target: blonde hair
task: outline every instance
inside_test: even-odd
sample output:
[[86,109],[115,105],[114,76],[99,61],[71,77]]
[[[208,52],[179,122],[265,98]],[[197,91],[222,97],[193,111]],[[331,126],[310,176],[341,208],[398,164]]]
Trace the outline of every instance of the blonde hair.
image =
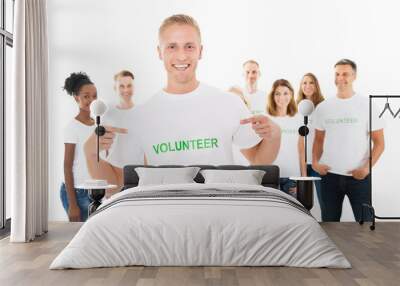
[[243,63],[243,67],[244,69],[245,65],[249,63],[257,65],[258,69],[259,67],[259,63],[256,61],[251,59],[246,61]]
[[134,76],[133,73],[127,70],[123,70],[114,75],[114,81],[116,81],[121,77],[131,77],[133,81],[134,80]]
[[159,37],[161,37],[161,34],[170,26],[175,24],[182,25],[188,25],[194,27],[197,32],[199,36],[201,43],[201,34],[200,29],[198,24],[194,18],[188,15],[182,14],[176,14],[169,17],[164,20],[159,28]]
[[272,89],[268,95],[268,100],[267,111],[270,115],[274,116],[278,116],[276,101],[275,103],[274,97],[276,90],[279,86],[283,86],[288,88],[290,90],[291,94],[291,99],[287,107],[287,115],[291,116],[292,118],[297,112],[297,106],[294,99],[294,92],[293,88],[289,82],[290,81],[288,81],[284,79],[278,79],[280,80],[276,80],[273,84]]
[[313,102],[314,106],[316,106],[320,103],[325,100],[325,99],[321,92],[320,86],[318,80],[314,74],[312,73],[306,73],[302,78],[297,98],[297,104],[299,104],[301,100],[306,99],[306,97],[303,91],[302,86],[305,77],[310,77],[314,81],[315,87],[315,91],[313,95],[311,97],[311,101]]

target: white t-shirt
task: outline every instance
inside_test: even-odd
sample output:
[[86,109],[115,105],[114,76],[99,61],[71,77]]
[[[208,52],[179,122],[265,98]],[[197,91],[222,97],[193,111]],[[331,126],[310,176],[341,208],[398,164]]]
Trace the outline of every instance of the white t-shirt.
[[74,185],[83,184],[86,180],[91,178],[88,171],[85,157],[83,147],[84,144],[88,138],[95,130],[95,125],[90,126],[86,125],[75,119],[74,119],[68,123],[64,129],[64,143],[68,143],[75,144],[75,148],[73,166],[73,171]]
[[253,114],[266,114],[267,95],[268,94],[264,91],[257,90],[256,92],[250,94],[245,88],[244,93],[245,97],[249,100],[250,104],[250,109]]
[[301,173],[300,168],[299,160],[298,143],[299,135],[298,130],[301,125],[302,127],[302,117],[297,114],[292,117],[288,116],[282,117],[271,117],[273,121],[279,125],[281,129],[281,143],[278,155],[276,159],[273,164],[279,166],[280,170],[280,177],[300,176]]
[[[367,97],[356,94],[349,98],[344,100],[337,97],[329,98],[318,105],[315,111],[315,128],[319,130],[325,131],[325,136],[322,156],[320,160],[320,164],[326,164],[331,168],[329,172],[344,175],[351,176],[348,172],[362,166],[368,160],[369,152],[369,102]],[[378,130],[384,128],[384,121],[380,119],[376,108],[372,105],[372,115],[373,121],[372,131]]]
[[[118,162],[122,160],[128,153],[131,161],[130,164],[144,164],[144,155],[143,151],[139,148],[132,146],[132,145],[127,134],[116,134],[113,145],[112,145],[108,156],[112,158],[113,162]],[[122,128],[128,129],[128,134],[132,125],[132,121],[136,120],[135,114],[138,106],[128,109],[120,109],[115,106],[111,106],[104,115],[102,119],[102,124],[105,125]]]
[[[217,89],[201,83],[194,91],[184,94],[171,94],[161,91],[148,100],[145,104],[138,106],[135,117],[132,121],[127,135],[133,147],[142,149],[146,156],[148,164],[181,164],[185,165],[194,164],[209,164],[213,165],[224,164],[233,164],[232,143],[241,148],[249,148],[258,144],[262,140],[253,130],[250,124],[241,125],[239,120],[251,117],[249,110],[238,96]],[[132,163],[131,152],[119,161],[115,160],[111,154],[109,161],[114,165],[119,167]]]
[[122,128],[126,128],[130,127],[127,124],[132,116],[132,113],[134,113],[136,109],[136,106],[133,107],[129,109],[121,109],[117,108],[114,104],[108,108],[106,112],[101,119],[103,125],[109,125],[118,127]]

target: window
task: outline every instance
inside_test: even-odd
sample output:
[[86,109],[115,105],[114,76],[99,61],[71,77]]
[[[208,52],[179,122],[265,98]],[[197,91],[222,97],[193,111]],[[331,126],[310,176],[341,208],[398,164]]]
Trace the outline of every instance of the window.
[[9,231],[9,225],[11,213],[10,208],[10,195],[6,190],[5,162],[6,146],[5,136],[6,126],[5,113],[7,101],[6,100],[11,92],[11,80],[12,64],[13,31],[14,13],[14,0],[0,0],[0,236],[6,231]]

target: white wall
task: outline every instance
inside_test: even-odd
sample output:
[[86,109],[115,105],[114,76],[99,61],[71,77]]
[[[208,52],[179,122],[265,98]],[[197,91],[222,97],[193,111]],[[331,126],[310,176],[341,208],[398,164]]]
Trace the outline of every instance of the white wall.
[[[71,72],[84,71],[88,73],[97,86],[100,97],[108,101],[114,99],[112,75],[123,67],[133,70],[136,76],[136,99],[142,103],[163,86],[165,77],[161,63],[158,59],[156,51],[158,27],[163,19],[174,13],[186,13],[195,17],[201,26],[204,48],[204,53],[198,72],[200,80],[224,89],[234,84],[242,84],[241,63],[250,58],[258,60],[262,70],[260,89],[269,90],[273,81],[279,78],[286,78],[297,88],[303,74],[310,71],[317,75],[326,97],[334,96],[333,65],[338,59],[346,57],[355,60],[359,67],[356,90],[365,94],[400,94],[400,41],[398,35],[400,24],[398,13],[400,6],[397,1],[349,0],[324,1],[312,0],[292,1],[288,0],[274,1],[191,0],[179,1],[150,0],[146,1],[100,0],[48,0],[50,63],[50,77],[49,124],[50,171],[49,178],[50,190],[49,205],[49,220],[61,220],[66,218],[59,199],[59,186],[63,178],[62,167],[63,157],[62,128],[78,111],[73,101],[62,89],[64,80]],[[395,177],[399,175],[396,160],[400,159],[398,148],[400,139],[400,119],[388,120],[388,127],[386,131],[387,149],[374,171],[373,198],[378,213],[384,215],[399,215],[400,191]],[[342,219],[349,220],[353,218],[350,208],[346,203]],[[400,108],[400,100],[394,105]]]

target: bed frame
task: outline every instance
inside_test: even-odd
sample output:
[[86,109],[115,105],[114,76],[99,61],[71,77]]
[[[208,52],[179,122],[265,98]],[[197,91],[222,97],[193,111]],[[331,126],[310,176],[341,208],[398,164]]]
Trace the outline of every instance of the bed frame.
[[[251,166],[233,165],[221,165],[217,166],[209,165],[189,165],[192,166],[201,167],[201,170],[208,169],[231,170],[246,170],[251,169],[262,170],[267,171],[262,180],[262,185],[265,187],[269,187],[279,189],[279,183],[280,176],[279,167],[275,165],[255,165]],[[307,210],[311,210],[313,206],[313,180],[297,180],[297,194],[296,198]],[[138,186],[139,178],[135,170],[136,167],[163,168],[170,167],[186,167],[181,165],[166,165],[154,166],[150,165],[146,166],[142,165],[128,165],[124,167],[124,186],[121,190]],[[200,183],[204,183],[204,178],[200,173],[194,178],[195,182]]]
[[[221,165],[217,166],[209,165],[189,165],[192,166],[201,167],[201,170],[208,169],[231,170],[246,170],[251,169],[262,170],[267,171],[262,180],[262,185],[266,187],[279,188],[279,167],[275,165],[256,165],[252,166],[230,165]],[[162,165],[158,166],[146,165],[148,166],[140,165],[128,165],[124,167],[124,186],[122,190],[138,186],[139,179],[138,175],[134,169],[138,167],[159,168],[169,168],[186,167],[181,165]],[[204,178],[200,173],[194,178],[195,182],[200,183],[204,183]]]
[[[222,165],[218,166],[208,165],[189,165],[192,166],[201,167],[201,170],[208,169],[231,170],[246,170],[251,169],[262,170],[267,171],[262,180],[262,185],[266,187],[271,187],[277,189],[279,188],[279,167],[275,165],[256,165],[252,166],[230,165]],[[138,186],[139,178],[138,174],[136,173],[135,168],[139,167],[156,168],[169,168],[186,167],[182,165],[162,165],[158,166],[148,165],[126,165],[123,170],[124,176],[124,185],[121,191],[130,188]],[[89,196],[93,202],[89,206],[88,212],[89,216],[96,211],[97,208],[101,205],[101,201],[105,194],[105,189],[95,189],[93,190],[89,190]],[[195,178],[194,181],[198,183],[204,183],[204,178],[199,172]]]

